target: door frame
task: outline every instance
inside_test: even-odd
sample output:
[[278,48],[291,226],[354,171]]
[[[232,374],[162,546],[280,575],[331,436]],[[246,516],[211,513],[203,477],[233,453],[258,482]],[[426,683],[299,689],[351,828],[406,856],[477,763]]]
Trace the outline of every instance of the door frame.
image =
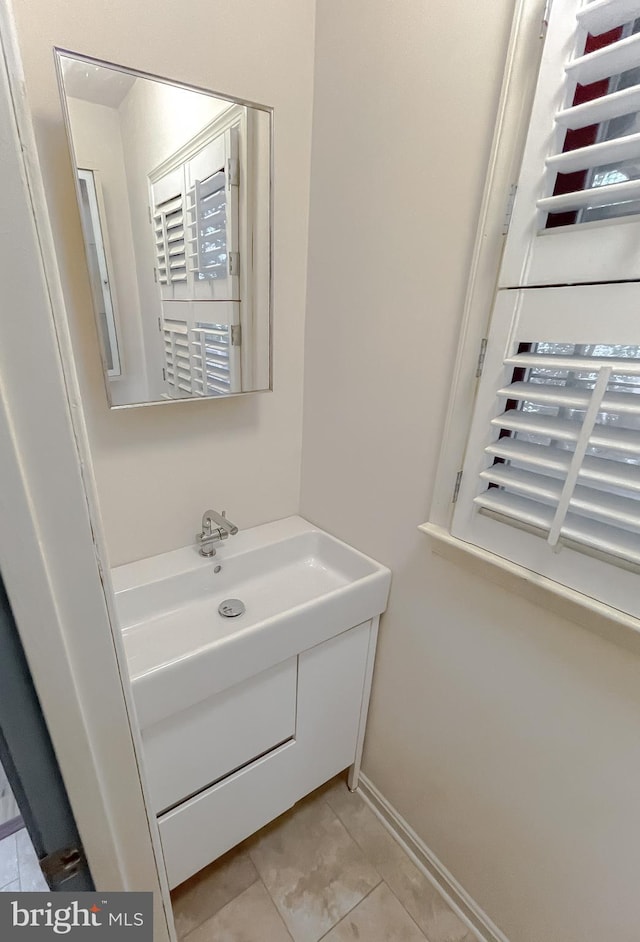
[[0,5],[0,172],[5,192],[5,225],[0,230],[0,287],[3,311],[0,326],[0,564],[15,620],[97,889],[154,891],[155,942],[174,942],[175,934],[157,824],[149,802],[140,760],[141,749],[121,636],[118,630],[87,435],[65,309],[10,3]]

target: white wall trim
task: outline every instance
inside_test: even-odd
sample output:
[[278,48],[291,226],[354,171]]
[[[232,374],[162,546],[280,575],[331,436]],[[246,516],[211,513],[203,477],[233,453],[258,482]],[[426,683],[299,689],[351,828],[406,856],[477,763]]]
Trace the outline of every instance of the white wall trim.
[[417,527],[432,540],[435,552],[457,564],[461,564],[502,587],[552,611],[559,616],[567,619],[636,654],[640,654],[640,619],[543,575],[477,545],[469,543],[450,533],[448,529],[429,523]]
[[[246,125],[246,109],[239,105],[229,105],[231,106],[219,115],[161,163],[148,173],[149,183],[155,183],[168,173],[178,168],[193,157],[210,141],[234,126],[241,125]],[[246,134],[246,127],[243,132]]]
[[488,167],[461,323],[459,344],[429,518],[434,524],[449,527],[453,506],[452,499],[457,472],[463,464],[477,385],[476,372],[480,342],[485,337],[494,301],[499,267],[504,245],[503,225],[511,184],[517,181],[543,44],[541,30],[546,0],[517,0],[504,70],[504,80],[496,117],[494,137]]
[[365,775],[361,773],[358,792],[388,831],[454,911],[469,928],[480,942],[509,942],[508,939],[447,869],[398,812]]

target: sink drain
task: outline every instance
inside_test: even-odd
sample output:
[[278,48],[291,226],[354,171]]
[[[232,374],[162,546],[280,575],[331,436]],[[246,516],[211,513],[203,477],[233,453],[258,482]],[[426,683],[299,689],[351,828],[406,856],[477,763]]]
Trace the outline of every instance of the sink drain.
[[245,612],[245,605],[241,600],[232,598],[222,601],[218,607],[218,611],[222,616],[231,618],[232,617],[237,617]]

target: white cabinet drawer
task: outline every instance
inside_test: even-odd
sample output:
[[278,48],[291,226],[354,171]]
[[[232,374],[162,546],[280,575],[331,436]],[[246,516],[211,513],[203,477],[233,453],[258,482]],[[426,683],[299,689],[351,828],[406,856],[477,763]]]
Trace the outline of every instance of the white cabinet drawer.
[[296,718],[297,659],[293,658],[142,730],[146,770],[154,811],[158,814],[191,796],[292,737],[295,731]]
[[300,797],[296,787],[296,768],[299,763],[299,744],[292,740],[160,817],[159,827],[169,884],[172,889],[290,807]]

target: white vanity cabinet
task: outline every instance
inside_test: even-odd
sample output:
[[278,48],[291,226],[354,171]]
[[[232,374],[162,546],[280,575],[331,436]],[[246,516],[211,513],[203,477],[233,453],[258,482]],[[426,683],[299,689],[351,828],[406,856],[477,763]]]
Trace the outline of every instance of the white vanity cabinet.
[[368,701],[368,665],[372,662],[377,626],[370,621],[320,644],[169,719],[142,731],[149,787],[159,816],[159,827],[170,886],[176,886],[293,805],[299,799],[343,769],[359,761]]
[[[189,546],[112,570],[116,600],[143,747],[147,786],[158,822],[169,881],[175,887],[293,805],[297,801],[348,766],[351,788],[357,784],[374,662],[379,616],[386,608],[391,576],[387,568],[297,516],[243,531],[218,548],[215,566]],[[230,599],[240,599],[245,609],[237,618],[224,618]]]

